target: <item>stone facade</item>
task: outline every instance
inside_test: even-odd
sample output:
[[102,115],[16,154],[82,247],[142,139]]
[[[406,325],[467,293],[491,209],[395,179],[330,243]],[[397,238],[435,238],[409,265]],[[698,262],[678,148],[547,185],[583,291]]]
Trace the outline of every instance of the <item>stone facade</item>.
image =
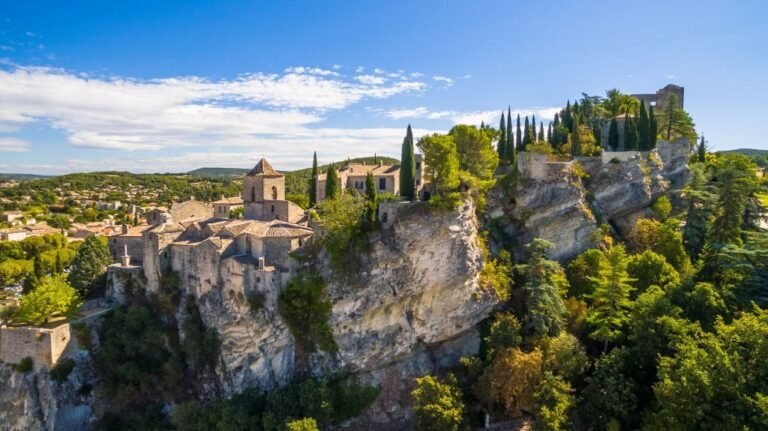
[[232,210],[243,207],[243,199],[240,197],[232,197],[228,198],[222,197],[220,200],[212,202],[214,209],[214,217],[221,218],[230,218],[230,214]]
[[70,323],[64,323],[50,328],[25,326],[19,327],[0,327],[0,358],[4,363],[17,364],[27,357],[31,357],[37,370],[43,366],[49,367],[57,363],[68,347],[72,338],[70,332]]
[[673,84],[669,84],[658,90],[653,94],[632,94],[631,96],[639,100],[649,106],[654,106],[655,112],[660,112],[664,107],[666,102],[671,95],[677,96],[679,107],[684,108],[684,87],[678,86]]
[[[367,165],[363,163],[347,163],[337,170],[341,190],[361,194],[365,194],[365,184],[369,171],[373,176],[376,189],[378,193],[400,194],[400,165],[385,165],[381,162],[373,165]],[[415,186],[419,200],[427,200],[428,196],[424,196],[425,192],[429,194],[425,179],[426,166],[423,162],[422,154],[415,154]],[[323,173],[318,175],[316,183],[316,194],[318,202],[325,200],[325,187],[327,174]]]
[[292,202],[285,200],[285,176],[274,170],[265,159],[261,159],[257,165],[244,177],[242,198],[244,206],[244,218],[254,220],[282,220],[294,223],[299,222],[304,216],[304,211],[297,205]]

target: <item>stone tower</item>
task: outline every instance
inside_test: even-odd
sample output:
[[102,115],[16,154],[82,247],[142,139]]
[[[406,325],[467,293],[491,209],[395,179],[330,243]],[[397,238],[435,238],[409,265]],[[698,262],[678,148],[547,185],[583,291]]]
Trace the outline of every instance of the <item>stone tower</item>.
[[245,219],[268,221],[278,219],[293,222],[302,216],[303,210],[291,202],[285,200],[285,177],[274,169],[263,157],[252,170],[246,174],[243,181],[243,193],[244,215]]

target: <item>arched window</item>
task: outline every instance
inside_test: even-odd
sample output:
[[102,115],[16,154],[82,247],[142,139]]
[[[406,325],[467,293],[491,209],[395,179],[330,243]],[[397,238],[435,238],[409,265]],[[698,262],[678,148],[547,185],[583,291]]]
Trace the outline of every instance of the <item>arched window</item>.
[[272,200],[277,200],[278,198],[278,193],[277,188],[276,186],[272,186]]
[[251,191],[250,201],[253,202],[255,202],[256,194],[256,190],[255,186],[252,186]]

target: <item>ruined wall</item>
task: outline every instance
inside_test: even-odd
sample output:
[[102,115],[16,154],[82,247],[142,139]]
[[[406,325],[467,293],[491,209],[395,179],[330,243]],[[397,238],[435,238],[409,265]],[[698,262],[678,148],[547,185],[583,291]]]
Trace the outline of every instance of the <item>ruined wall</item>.
[[71,341],[70,326],[69,322],[50,328],[30,327],[26,326],[20,327],[0,327],[0,361],[10,364],[17,364],[27,357],[31,357],[37,370],[44,366],[49,367],[56,363],[68,347]]
[[109,237],[108,244],[111,257],[116,260],[123,256],[126,245],[128,248],[128,253],[131,257],[132,261],[141,262],[143,253],[142,236],[131,236],[116,235]]

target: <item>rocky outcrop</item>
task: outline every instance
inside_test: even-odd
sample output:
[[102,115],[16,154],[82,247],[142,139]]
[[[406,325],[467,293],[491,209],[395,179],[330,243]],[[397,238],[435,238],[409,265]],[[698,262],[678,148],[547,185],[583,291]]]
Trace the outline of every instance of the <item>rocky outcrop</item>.
[[637,219],[649,215],[652,203],[661,195],[681,188],[688,179],[687,162],[690,148],[686,139],[670,142],[659,142],[656,149],[648,152],[603,153],[603,157],[583,157],[571,162],[550,162],[545,157],[522,153],[518,164],[520,175],[519,181],[499,181],[489,196],[486,222],[496,245],[513,249],[519,257],[524,255],[523,246],[536,237],[551,241],[554,246],[550,253],[551,257],[563,261],[570,259],[594,245],[594,233],[602,222],[609,223],[620,235],[626,235]]

